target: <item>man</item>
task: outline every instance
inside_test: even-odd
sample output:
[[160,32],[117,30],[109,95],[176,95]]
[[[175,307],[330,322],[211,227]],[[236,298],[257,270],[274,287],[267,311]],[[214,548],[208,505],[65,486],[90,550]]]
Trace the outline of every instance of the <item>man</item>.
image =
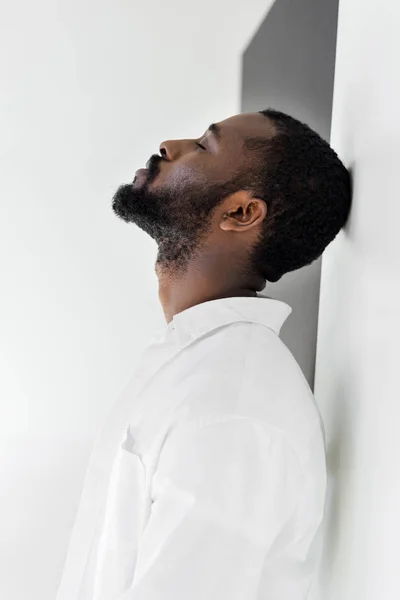
[[300,600],[307,599],[319,558],[326,480],[323,428],[313,394],[294,357],[279,337],[280,328],[293,309],[284,302],[257,295],[267,284],[317,259],[346,222],[350,206],[349,174],[331,147],[305,124],[272,109],[234,116],[210,127],[200,138],[164,142],[131,184],[120,186],[113,199],[113,211],[126,222],[133,222],[155,239],[159,247],[156,263],[160,300],[167,323],[144,352],[140,365],[97,437],[57,600]]

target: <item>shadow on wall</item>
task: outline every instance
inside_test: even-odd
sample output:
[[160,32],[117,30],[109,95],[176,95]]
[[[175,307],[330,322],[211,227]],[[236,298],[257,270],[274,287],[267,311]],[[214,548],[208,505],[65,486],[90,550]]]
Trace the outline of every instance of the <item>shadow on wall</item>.
[[[331,122],[336,48],[338,0],[276,0],[243,53],[242,66],[242,112],[250,112],[272,107],[287,113],[307,123],[325,139],[329,141]],[[282,327],[281,338],[293,354],[304,374],[312,390],[314,390],[314,382],[318,320],[321,261],[320,257],[310,265],[287,274],[278,282],[266,286],[265,294],[288,303],[293,309],[292,315]]]
[[[333,436],[327,450],[328,490],[325,513],[325,519],[324,548],[321,563],[321,577],[325,584],[331,579],[332,566],[339,555],[339,531],[346,522],[346,515],[343,508],[346,507],[348,519],[349,499],[354,498],[354,479],[353,475],[354,463],[347,458],[354,455],[353,441],[350,434],[352,428],[348,406],[346,401],[349,391],[348,387],[351,379],[351,375],[338,379],[334,395],[336,406],[335,420],[332,424]],[[356,506],[349,512],[354,513]]]

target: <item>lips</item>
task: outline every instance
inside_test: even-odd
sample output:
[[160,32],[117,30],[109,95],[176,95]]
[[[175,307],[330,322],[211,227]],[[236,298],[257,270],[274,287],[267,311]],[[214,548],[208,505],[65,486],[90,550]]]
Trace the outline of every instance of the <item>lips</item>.
[[146,177],[146,182],[152,182],[158,174],[160,167],[160,163],[162,160],[161,156],[155,154],[150,157],[146,164],[146,168],[142,168],[137,170],[135,174],[135,182],[137,178],[142,178]]

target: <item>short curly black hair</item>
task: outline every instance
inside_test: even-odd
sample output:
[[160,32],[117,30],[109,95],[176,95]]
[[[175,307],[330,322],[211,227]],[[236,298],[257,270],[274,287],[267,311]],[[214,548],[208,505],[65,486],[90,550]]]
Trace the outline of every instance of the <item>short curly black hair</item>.
[[351,184],[349,172],[329,144],[307,125],[282,112],[269,108],[259,112],[273,121],[275,132],[270,138],[258,137],[245,139],[244,150],[252,155],[251,163],[258,165],[253,172],[252,190],[256,196],[265,199],[268,209],[257,243],[251,250],[249,267],[269,281],[276,282],[286,273],[310,264],[320,256],[326,247],[336,236],[346,222],[350,211],[351,199]]

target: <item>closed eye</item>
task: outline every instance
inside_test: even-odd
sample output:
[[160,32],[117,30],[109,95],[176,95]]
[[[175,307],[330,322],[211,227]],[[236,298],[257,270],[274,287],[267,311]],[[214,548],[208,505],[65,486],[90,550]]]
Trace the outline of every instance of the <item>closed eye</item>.
[[203,145],[197,142],[196,141],[196,145],[203,150],[207,150]]

